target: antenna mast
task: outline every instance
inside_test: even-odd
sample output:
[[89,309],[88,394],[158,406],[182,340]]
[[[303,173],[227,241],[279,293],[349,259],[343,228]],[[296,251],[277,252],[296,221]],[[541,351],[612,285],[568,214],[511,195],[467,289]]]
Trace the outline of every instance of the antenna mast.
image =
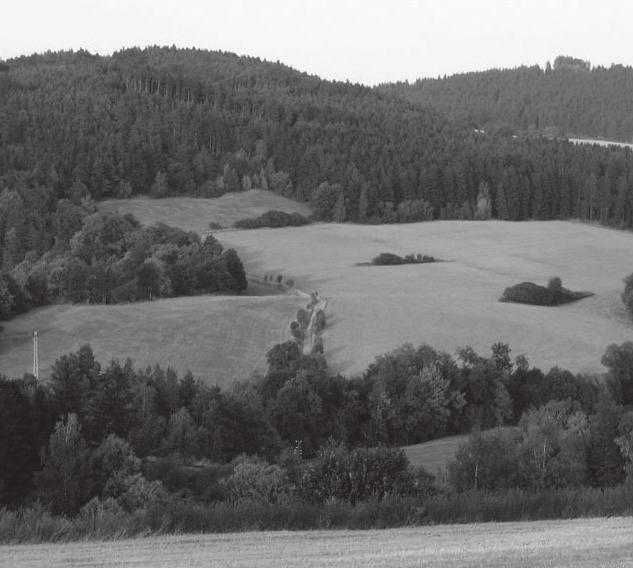
[[33,338],[33,374],[37,381],[39,379],[39,364],[38,341],[38,336],[37,331],[34,331]]

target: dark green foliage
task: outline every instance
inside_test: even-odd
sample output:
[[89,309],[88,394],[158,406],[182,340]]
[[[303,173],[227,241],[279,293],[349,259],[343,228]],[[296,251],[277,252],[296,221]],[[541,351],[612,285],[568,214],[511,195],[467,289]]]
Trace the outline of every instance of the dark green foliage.
[[616,400],[619,404],[628,405],[633,405],[633,342],[628,341],[620,345],[612,344],[608,346],[600,362],[609,369],[608,376],[609,385]]
[[208,236],[203,243],[196,234],[160,224],[150,227],[141,227],[132,215],[104,214],[96,213],[82,217],[77,213],[77,230],[69,241],[58,240],[54,249],[38,258],[34,253],[29,255],[9,273],[0,274],[0,319],[7,319],[30,308],[57,301],[100,303],[121,303],[165,297],[221,292],[240,293],[247,288],[246,276],[240,259],[234,249],[225,250],[213,236]]
[[301,226],[309,224],[310,220],[298,213],[287,213],[283,211],[269,210],[258,217],[241,219],[235,222],[233,226],[240,229],[253,229],[265,227],[276,228],[291,226]]
[[431,263],[435,262],[435,258],[431,256],[418,254],[414,256],[413,254],[407,255],[403,257],[396,254],[383,252],[371,260],[371,264],[376,265],[390,265],[413,264]]
[[619,426],[622,413],[621,407],[617,407],[611,397],[607,394],[603,394],[596,407],[596,414],[592,417],[588,453],[588,463],[591,482],[594,486],[602,487],[615,485],[622,482],[625,477],[625,460],[615,441],[619,433]]
[[625,288],[621,295],[622,300],[629,312],[633,315],[633,273],[624,278]]
[[610,68],[599,66],[591,68],[589,62],[566,56],[560,56],[555,59],[553,67],[523,66],[512,69],[493,69],[481,72],[465,73],[439,79],[421,79],[412,84],[402,83],[381,86],[379,90],[404,96],[407,100],[435,108],[457,118],[467,117],[479,128],[486,131],[479,134],[483,136],[502,130],[555,134],[559,133],[628,141],[633,138],[633,105],[628,94],[633,71],[632,67],[613,64]]
[[316,457],[304,467],[299,480],[299,491],[303,499],[313,503],[322,503],[334,499],[352,504],[371,499],[382,501],[389,497],[406,494],[414,494],[418,488],[421,494],[426,488],[415,486],[413,470],[402,449],[390,448],[360,449],[349,451],[342,446],[330,443],[320,449]]
[[521,303],[544,306],[554,306],[579,300],[594,295],[589,292],[574,292],[563,287],[560,278],[556,277],[550,279],[547,287],[541,286],[531,282],[523,282],[505,289],[500,301]]

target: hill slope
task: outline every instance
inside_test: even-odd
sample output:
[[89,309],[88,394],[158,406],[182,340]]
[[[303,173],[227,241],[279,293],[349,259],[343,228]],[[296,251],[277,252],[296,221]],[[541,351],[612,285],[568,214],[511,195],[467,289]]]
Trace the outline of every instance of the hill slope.
[[[600,359],[608,343],[620,343],[630,339],[632,325],[620,298],[623,278],[630,272],[633,237],[631,233],[568,222],[443,222],[375,226],[334,224],[313,224],[306,227],[222,232],[222,242],[237,250],[248,274],[281,274],[294,280],[298,288],[328,297],[328,322],[325,345],[328,359],[336,369],[347,374],[362,372],[377,354],[387,352],[406,342],[427,343],[452,353],[459,346],[470,345],[483,354],[498,340],[509,343],[515,354],[525,353],[532,364],[547,370],[555,364],[574,371],[601,371]],[[498,302],[505,288],[522,281],[547,282],[551,276],[559,276],[567,287],[595,292],[595,296],[576,303],[552,308]],[[396,266],[356,266],[385,251],[402,255],[423,253],[451,262]],[[151,210],[152,218],[191,229],[200,225],[194,214],[184,220],[170,206],[158,200]]]
[[440,110],[450,117],[471,120],[474,126],[490,130],[502,127],[509,127],[515,130],[526,130],[611,139],[629,142],[633,140],[633,100],[630,95],[633,85],[633,68],[614,64],[610,68],[598,67],[591,69],[589,63],[559,56],[552,67],[524,66],[512,69],[492,69],[487,71],[459,74],[439,79],[421,79],[412,84],[400,83],[380,86],[382,92],[401,95],[407,100]]
[[201,296],[113,306],[62,305],[44,308],[16,318],[4,324],[4,331],[0,336],[0,369],[4,375],[19,377],[31,371],[32,351],[31,337],[34,330],[38,330],[41,376],[48,376],[51,364],[60,356],[75,350],[89,342],[97,359],[104,365],[112,359],[124,360],[131,357],[137,367],[158,364],[164,367],[170,366],[182,374],[187,368],[209,385],[228,386],[238,380],[247,380],[254,371],[266,371],[266,352],[274,345],[290,338],[289,325],[297,310],[306,301],[297,296],[278,295],[255,297]]

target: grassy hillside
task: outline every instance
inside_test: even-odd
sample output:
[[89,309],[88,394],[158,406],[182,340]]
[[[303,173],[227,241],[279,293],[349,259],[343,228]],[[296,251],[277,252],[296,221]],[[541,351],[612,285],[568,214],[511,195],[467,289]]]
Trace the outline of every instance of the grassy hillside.
[[256,217],[270,210],[276,210],[308,216],[313,212],[309,205],[289,199],[268,191],[254,190],[235,193],[228,193],[217,198],[206,199],[202,198],[167,198],[159,200],[142,197],[130,200],[111,200],[103,202],[98,205],[99,210],[106,212],[117,211],[133,213],[143,224],[150,225],[163,220],[167,210],[172,224],[199,232],[208,231],[210,222],[218,223],[223,227],[231,227],[235,221],[245,218]]
[[112,359],[132,358],[138,367],[156,364],[171,366],[180,372],[189,369],[208,384],[225,386],[237,380],[247,379],[256,370],[262,371],[266,369],[265,354],[270,347],[289,338],[289,323],[298,308],[306,301],[296,296],[279,295],[275,296],[244,297],[201,296],[115,306],[61,305],[34,311],[4,324],[4,331],[0,336],[0,373],[21,377],[23,373],[31,371],[32,352],[31,333],[38,329],[41,373],[46,376],[54,360],[61,355],[74,350],[84,343],[90,343],[98,360],[106,364]]
[[0,565],[15,568],[44,565],[52,567],[78,563],[84,566],[110,566],[131,565],[151,568],[196,566],[245,568],[290,567],[301,566],[305,568],[329,566],[342,568],[368,566],[373,568],[462,567],[532,567],[551,566],[575,568],[579,566],[630,566],[630,552],[633,545],[633,520],[629,518],[580,519],[579,520],[475,524],[382,530],[352,531],[256,532],[221,535],[185,535],[118,541],[114,554],[112,542],[68,543],[49,545],[14,545],[1,547]]
[[[513,223],[497,221],[477,222],[450,221],[427,223],[371,226],[320,224],[297,228],[232,231],[221,234],[224,246],[236,248],[249,273],[281,273],[294,279],[299,289],[314,290],[329,298],[326,349],[329,359],[340,372],[359,373],[378,355],[406,342],[425,342],[452,353],[458,346],[471,345],[482,353],[499,340],[510,344],[514,354],[525,353],[532,364],[547,370],[555,364],[576,371],[600,371],[600,359],[607,345],[630,340],[633,325],[619,297],[623,287],[622,278],[632,271],[633,233],[562,221]],[[546,281],[551,276],[561,276],[564,287],[595,292],[594,296],[573,304],[551,308],[497,302],[506,287],[522,281]],[[403,255],[414,251],[450,261],[430,264],[375,267],[355,266],[385,251]],[[156,201],[153,217],[189,229],[201,225],[195,210],[188,218],[174,215],[170,207]]]
[[434,475],[445,470],[447,465],[454,457],[457,450],[460,445],[467,441],[469,435],[457,435],[443,438],[409,446],[403,448],[408,458],[415,467],[423,467],[430,473]]

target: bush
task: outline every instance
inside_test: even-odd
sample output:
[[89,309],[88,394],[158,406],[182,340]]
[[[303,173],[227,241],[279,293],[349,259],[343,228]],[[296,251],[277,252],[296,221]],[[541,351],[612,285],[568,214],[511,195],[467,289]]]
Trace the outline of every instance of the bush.
[[371,264],[376,265],[390,265],[413,264],[430,263],[435,262],[435,258],[431,256],[418,254],[416,255],[410,254],[402,257],[393,253],[384,252],[373,258]]
[[623,280],[625,284],[625,288],[621,295],[622,300],[629,312],[633,315],[633,272]]
[[260,216],[253,218],[246,218],[236,221],[232,226],[239,229],[255,229],[264,227],[279,228],[289,226],[302,226],[310,223],[309,219],[298,213],[287,213],[283,211],[269,210]]
[[547,287],[538,285],[532,282],[523,282],[505,289],[500,301],[520,303],[544,306],[554,306],[571,302],[593,295],[591,292],[575,292],[563,287],[560,277],[554,277],[549,280]]

